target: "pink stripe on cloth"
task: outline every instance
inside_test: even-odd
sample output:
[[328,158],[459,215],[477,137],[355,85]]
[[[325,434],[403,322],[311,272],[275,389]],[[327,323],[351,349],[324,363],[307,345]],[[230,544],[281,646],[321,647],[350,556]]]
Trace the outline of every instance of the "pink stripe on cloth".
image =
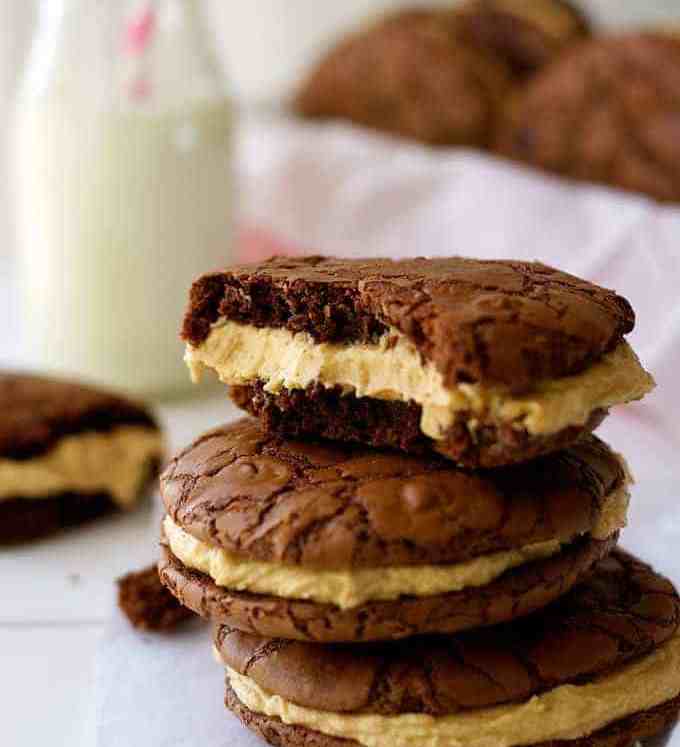
[[298,256],[308,253],[302,248],[277,237],[274,233],[262,228],[253,226],[245,226],[238,231],[235,245],[236,249],[235,253],[237,261],[246,263],[262,261],[273,256]]

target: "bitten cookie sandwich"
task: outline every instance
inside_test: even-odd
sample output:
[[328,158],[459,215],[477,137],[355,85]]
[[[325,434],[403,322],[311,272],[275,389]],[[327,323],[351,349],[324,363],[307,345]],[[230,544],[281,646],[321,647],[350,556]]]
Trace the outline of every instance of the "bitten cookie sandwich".
[[680,118],[680,39],[647,33],[597,38],[577,48],[540,74],[531,82],[499,134],[498,150],[506,156],[567,177],[594,182],[643,193],[662,201],[680,202],[680,150],[678,143],[677,123]]
[[162,439],[159,429],[150,413],[141,405],[103,391],[76,383],[24,375],[0,373],[0,407],[2,414],[0,425],[0,543],[31,539],[90,519],[115,509],[131,509],[142,498],[148,485],[160,466],[162,455]]
[[627,301],[613,292],[538,263],[462,259],[348,260],[313,257],[298,259],[276,258],[260,264],[237,266],[201,278],[194,284],[183,329],[187,362],[196,378],[208,368],[230,387],[235,401],[274,431],[291,436],[309,435],[417,452],[436,450],[465,467],[490,467],[528,460],[571,444],[597,426],[613,406],[641,398],[653,388],[653,382],[624,338],[634,327],[634,314]]
[[215,635],[215,651],[227,668],[226,705],[254,732],[276,747],[358,747],[428,747],[451,744],[460,747],[518,746],[631,747],[636,741],[661,734],[677,720],[680,703],[680,602],[673,586],[634,558],[617,551],[582,585],[547,610],[508,626],[447,637],[424,638],[376,646],[323,647],[282,640],[273,640],[220,626]]
[[618,531],[626,523],[628,477],[622,460],[594,436],[565,451],[525,465],[479,474],[466,473],[439,456],[415,457],[340,444],[287,441],[263,431],[256,420],[244,420],[207,433],[172,461],[161,478],[161,492],[168,516],[164,519],[160,579],[187,607],[204,616],[251,633],[319,642],[395,639],[423,633],[445,633],[510,620],[544,606],[566,592],[615,546]]
[[355,124],[436,146],[455,145],[484,147],[492,144],[495,130],[511,81],[510,71],[504,61],[476,45],[461,33],[454,13],[437,9],[411,9],[389,15],[368,28],[362,29],[343,39],[323,57],[299,90],[294,105],[297,113],[307,118],[347,120]]
[[540,70],[571,46],[590,36],[590,26],[588,20],[576,6],[564,0],[467,0],[460,9],[457,20],[468,36],[482,48],[488,49],[509,65],[515,77],[521,79]]

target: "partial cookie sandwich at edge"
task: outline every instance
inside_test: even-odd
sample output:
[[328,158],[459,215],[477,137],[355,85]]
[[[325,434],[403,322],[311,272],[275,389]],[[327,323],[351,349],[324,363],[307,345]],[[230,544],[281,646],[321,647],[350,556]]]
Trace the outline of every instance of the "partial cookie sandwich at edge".
[[0,373],[0,407],[3,413],[0,429],[0,543],[10,543],[36,538],[85,521],[117,509],[130,510],[138,503],[160,468],[163,453],[162,436],[154,418],[144,406],[113,394],[75,382],[11,373]]
[[565,447],[599,425],[611,407],[644,397],[655,385],[624,338],[634,328],[634,314],[627,301],[615,293],[538,263],[462,259],[350,260],[310,257],[299,259],[276,258],[258,265],[239,265],[201,278],[194,284],[183,328],[187,363],[197,379],[205,368],[216,372],[241,407],[262,419],[267,428],[289,436],[305,435],[391,447],[416,453],[434,449],[466,467],[492,467],[526,460]]
[[244,420],[209,432],[172,460],[161,478],[161,492],[166,508],[159,570],[162,581],[187,607],[212,620],[264,635],[322,642],[394,639],[425,633],[451,632],[518,618],[553,601],[586,575],[594,563],[611,551],[626,520],[629,481],[623,461],[594,436],[565,451],[530,463],[473,475],[434,455],[424,459],[340,444],[287,441],[264,431],[255,420]]
[[319,646],[284,640],[274,640],[219,626],[215,632],[215,652],[227,668],[226,705],[253,731],[276,747],[296,747],[302,744],[323,747],[414,747],[447,743],[465,747],[571,744],[575,747],[628,747],[639,740],[660,734],[676,722],[680,708],[680,601],[671,583],[631,556],[616,550],[584,583],[550,607],[514,624],[452,636],[414,639],[405,642],[363,646]]

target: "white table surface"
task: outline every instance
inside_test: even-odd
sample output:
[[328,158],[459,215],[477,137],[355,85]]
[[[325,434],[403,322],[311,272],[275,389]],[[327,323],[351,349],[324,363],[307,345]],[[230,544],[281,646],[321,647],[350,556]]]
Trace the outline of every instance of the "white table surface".
[[[3,747],[93,747],[95,743],[93,685],[96,650],[115,604],[115,579],[129,571],[149,565],[156,558],[155,545],[158,532],[159,496],[154,496],[154,502],[131,514],[112,517],[41,542],[16,548],[0,549],[0,712],[3,716],[0,743]],[[159,406],[159,414],[167,432],[169,450],[173,451],[185,445],[200,432],[234,416],[236,412],[223,395]],[[13,328],[15,306],[9,289],[7,264],[0,255],[0,317],[9,322],[4,329]],[[0,369],[15,361],[16,334],[4,332],[0,340]]]

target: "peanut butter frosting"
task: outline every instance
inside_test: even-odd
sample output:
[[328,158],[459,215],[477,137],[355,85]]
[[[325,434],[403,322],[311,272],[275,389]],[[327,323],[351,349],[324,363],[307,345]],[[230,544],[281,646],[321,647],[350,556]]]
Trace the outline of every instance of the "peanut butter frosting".
[[352,740],[366,747],[443,747],[450,744],[459,747],[517,747],[559,740],[573,740],[590,735],[614,722],[636,713],[648,710],[675,698],[680,692],[680,633],[649,654],[593,681],[582,685],[564,684],[520,703],[466,711],[451,715],[435,717],[423,714],[408,714],[392,716],[333,713],[302,707],[264,690],[251,679],[227,667],[229,682],[239,701],[250,711],[279,719],[286,724],[300,726],[330,736]]
[[548,436],[571,426],[585,425],[593,412],[642,398],[654,388],[654,380],[644,369],[629,344],[624,341],[580,374],[537,382],[531,394],[516,397],[507,389],[463,382],[449,388],[435,365],[424,360],[414,345],[401,333],[392,328],[375,343],[316,343],[309,333],[294,333],[284,328],[259,327],[222,319],[214,325],[207,338],[198,345],[188,344],[185,359],[195,381],[205,368],[214,370],[224,384],[237,386],[265,381],[265,391],[276,394],[284,389],[304,389],[315,383],[328,388],[339,387],[360,397],[418,403],[422,408],[421,431],[434,440],[442,439],[460,413],[468,413],[467,427],[472,432],[488,421],[525,428],[533,436]]
[[107,492],[119,507],[128,508],[134,504],[150,461],[160,459],[162,452],[162,437],[155,429],[139,426],[120,426],[108,432],[86,432],[61,438],[47,453],[28,460],[0,459],[0,501],[21,498],[28,500],[47,499],[55,495],[68,492],[96,493]]
[[[403,596],[426,597],[485,586],[513,568],[538,560],[548,558],[560,552],[563,543],[557,540],[546,541],[453,564],[329,570],[316,569],[279,563],[261,562],[239,557],[222,548],[202,542],[183,530],[167,515],[162,525],[172,554],[189,568],[207,575],[219,586],[238,591],[272,595],[286,599],[298,599],[332,604],[344,610],[358,607],[370,601],[394,600]],[[607,501],[590,534],[596,539],[605,540],[625,525],[628,502],[628,490],[623,486],[615,491]]]

